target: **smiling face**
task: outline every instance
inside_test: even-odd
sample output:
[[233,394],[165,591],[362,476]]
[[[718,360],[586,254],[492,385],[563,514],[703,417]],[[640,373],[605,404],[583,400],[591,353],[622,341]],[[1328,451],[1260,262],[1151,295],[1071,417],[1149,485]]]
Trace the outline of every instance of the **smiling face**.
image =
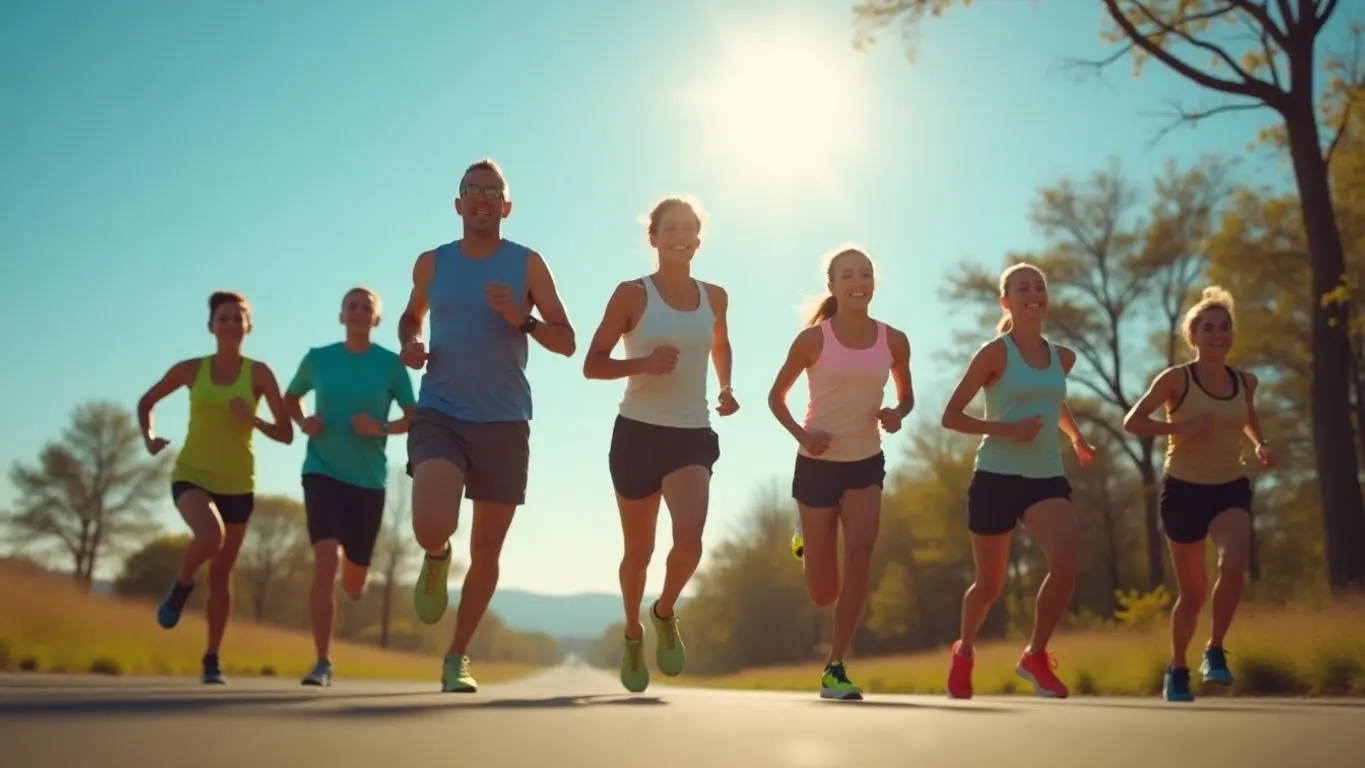
[[1231,315],[1225,307],[1213,305],[1204,309],[1192,318],[1187,329],[1189,343],[1198,353],[1200,358],[1217,360],[1225,358],[1234,340],[1234,329]]
[[379,309],[377,297],[366,289],[356,288],[347,293],[344,298],[339,319],[342,325],[346,328],[348,335],[359,336],[366,334],[379,325]]
[[501,174],[492,168],[476,165],[467,172],[461,183],[459,195],[455,202],[456,211],[463,219],[465,231],[472,234],[490,235],[499,232],[501,221],[511,213],[511,203],[506,198],[507,186]]
[[691,261],[701,243],[699,235],[701,223],[695,209],[687,202],[670,200],[660,204],[651,218],[649,238],[651,244],[656,250],[660,265],[673,264],[685,264]]
[[239,346],[251,329],[250,311],[248,306],[243,302],[227,300],[217,304],[213,309],[208,328],[222,346]]
[[1021,267],[1006,275],[1000,300],[1001,307],[1008,312],[1014,321],[1022,321],[1041,322],[1046,315],[1049,304],[1049,299],[1046,281],[1042,274],[1032,267]]
[[866,311],[875,291],[875,270],[869,257],[857,250],[848,250],[840,253],[831,260],[828,272],[830,294],[835,297],[839,307],[844,307]]

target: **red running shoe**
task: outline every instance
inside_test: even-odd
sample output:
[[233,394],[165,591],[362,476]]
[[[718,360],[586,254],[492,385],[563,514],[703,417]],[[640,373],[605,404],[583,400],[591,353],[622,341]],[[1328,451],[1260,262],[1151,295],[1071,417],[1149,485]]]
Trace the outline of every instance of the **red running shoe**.
[[953,643],[951,655],[951,665],[947,685],[947,692],[950,698],[957,699],[970,699],[973,695],[972,675],[974,659],[961,656],[959,652],[961,641]]
[[1046,651],[1031,654],[1026,651],[1022,654],[1015,670],[1022,677],[1032,683],[1036,694],[1043,697],[1060,698],[1067,698],[1069,694],[1067,686],[1052,672],[1058,665],[1053,653]]

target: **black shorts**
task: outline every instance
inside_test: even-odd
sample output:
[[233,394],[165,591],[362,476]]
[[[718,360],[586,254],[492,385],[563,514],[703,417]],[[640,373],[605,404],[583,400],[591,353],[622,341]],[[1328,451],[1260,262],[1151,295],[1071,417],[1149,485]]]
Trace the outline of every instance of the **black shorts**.
[[718,434],[710,427],[686,428],[655,425],[619,416],[615,420],[609,451],[609,469],[615,492],[623,498],[632,500],[643,499],[661,491],[664,477],[684,467],[701,466],[711,473],[720,455]]
[[358,566],[369,567],[382,523],[385,503],[385,490],[359,487],[322,474],[309,473],[302,476],[302,483],[310,544],[330,539],[337,540],[342,546],[346,559]]
[[224,524],[243,525],[248,523],[254,509],[254,494],[217,494],[188,481],[172,481],[171,486],[172,500],[178,502],[178,498],[186,492],[192,490],[198,490],[208,494],[211,500],[216,507]]
[[1160,515],[1165,534],[1170,540],[1179,543],[1193,543],[1201,541],[1207,537],[1210,524],[1223,512],[1232,509],[1243,509],[1250,513],[1253,496],[1252,484],[1248,478],[1242,478],[1226,483],[1210,485],[1194,483],[1171,477],[1164,476],[1159,501]]
[[1030,507],[1045,500],[1057,498],[1071,499],[1072,489],[1066,477],[1033,478],[975,470],[967,492],[968,529],[976,535],[998,535],[1012,532]]
[[799,504],[814,508],[831,508],[838,505],[844,492],[875,486],[883,487],[885,476],[885,459],[883,451],[870,457],[853,461],[832,461],[809,457],[798,453],[796,459],[792,482],[792,496]]

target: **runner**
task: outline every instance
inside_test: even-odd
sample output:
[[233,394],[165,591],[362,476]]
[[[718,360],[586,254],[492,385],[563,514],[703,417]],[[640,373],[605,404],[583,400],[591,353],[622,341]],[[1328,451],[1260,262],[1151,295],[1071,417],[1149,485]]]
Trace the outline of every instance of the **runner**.
[[[395,353],[372,342],[371,331],[380,324],[380,299],[374,291],[358,286],[344,294],[339,321],[345,328],[345,341],[308,350],[286,391],[285,400],[290,416],[309,439],[302,469],[302,486],[315,565],[310,594],[311,621],[317,654],[315,666],[302,680],[303,685],[329,686],[334,673],[329,654],[334,612],[333,587],[339,566],[343,590],[353,602],[362,596],[384,513],[388,472],[386,449],[389,435],[405,434],[415,401],[410,376]],[[301,398],[314,392],[314,415],[306,415]],[[387,420],[394,402],[403,410],[403,417],[395,421]]]
[[[910,348],[906,334],[870,317],[867,310],[875,289],[875,269],[869,257],[860,250],[849,248],[837,251],[825,262],[829,294],[794,341],[767,397],[773,415],[799,443],[792,486],[805,538],[803,568],[809,598],[820,608],[835,604],[833,633],[821,683],[821,698],[862,699],[862,689],[849,681],[843,658],[859,624],[869,591],[870,561],[878,534],[885,463],[878,426],[889,433],[897,432],[915,404],[909,364]],[[796,423],[786,403],[787,393],[804,370],[809,384],[809,403],[803,424]],[[887,377],[895,377],[897,406],[882,407]],[[839,530],[843,525],[843,579],[840,585]]]
[[[700,563],[712,471],[720,453],[718,436],[711,426],[707,409],[708,357],[714,365],[720,385],[715,411],[724,418],[740,408],[730,387],[732,359],[726,319],[728,296],[723,288],[691,277],[691,263],[700,244],[701,219],[697,206],[683,198],[668,198],[657,204],[649,216],[648,239],[657,252],[657,270],[648,276],[617,285],[585,357],[583,372],[588,379],[628,379],[612,434],[609,465],[622,526],[624,549],[619,575],[626,622],[620,678],[627,691],[643,692],[649,684],[649,671],[642,654],[644,628],[639,618],[654,542],[661,497],[667,502],[672,522],[672,541],[662,593],[648,611],[657,633],[656,660],[662,674],[675,677],[685,669],[686,653],[674,611],[676,602]],[[611,358],[612,350],[624,339],[625,359]]]
[[[179,575],[158,607],[157,621],[165,629],[177,626],[201,565],[209,561],[209,593],[206,606],[209,642],[202,663],[202,682],[209,684],[225,683],[218,655],[231,611],[231,577],[254,506],[254,430],[288,446],[294,436],[273,371],[265,363],[242,356],[241,345],[252,328],[250,304],[240,293],[220,291],[210,295],[208,329],[216,338],[216,353],[175,363],[138,401],[138,416],[146,450],[155,456],[171,442],[154,434],[154,407],[181,387],[189,389],[190,414],[186,440],[171,474],[171,496],[193,535],[183,554]],[[256,417],[259,398],[263,396],[274,418],[273,424]]]
[[[999,281],[1000,303],[1005,313],[997,328],[998,336],[977,350],[942,414],[943,428],[982,437],[967,495],[967,510],[976,570],[974,583],[966,590],[961,615],[961,638],[953,644],[947,691],[952,698],[971,698],[974,641],[982,623],[1003,588],[1013,532],[1021,521],[1046,557],[1050,569],[1039,588],[1032,635],[1016,666],[1016,672],[1031,683],[1039,696],[1065,698],[1069,688],[1055,675],[1056,660],[1046,647],[1072,596],[1076,577],[1079,532],[1068,480],[1064,474],[1059,432],[1066,432],[1081,463],[1088,466],[1095,457],[1066,404],[1067,378],[1076,360],[1075,351],[1044,339],[1041,328],[1050,304],[1043,271],[1029,264],[1017,264],[1004,271]],[[985,392],[985,420],[968,415],[964,410],[983,388]]]
[[[1259,381],[1252,374],[1229,367],[1226,360],[1234,338],[1233,297],[1220,287],[1209,287],[1187,314],[1181,331],[1194,356],[1192,362],[1163,370],[1123,421],[1125,430],[1138,436],[1167,436],[1160,513],[1180,591],[1171,611],[1171,658],[1164,676],[1163,694],[1166,701],[1193,702],[1186,656],[1207,590],[1205,539],[1211,538],[1218,552],[1218,577],[1212,596],[1212,629],[1200,669],[1204,682],[1231,685],[1234,679],[1227,665],[1223,642],[1242,595],[1246,567],[1250,553],[1252,487],[1240,445],[1243,434],[1254,443],[1257,460],[1265,468],[1275,463],[1264,439],[1253,399]],[[1150,415],[1164,406],[1168,417],[1164,422],[1152,419]]]
[[[447,579],[451,560],[450,538],[457,528],[462,495],[473,501],[474,518],[470,541],[470,560],[463,584],[452,643],[443,665],[442,691],[476,692],[466,650],[496,588],[501,548],[518,506],[524,503],[528,473],[532,392],[525,373],[529,336],[549,351],[569,358],[575,350],[574,331],[558,295],[550,269],[540,254],[501,236],[501,223],[513,210],[504,176],[492,160],[481,160],[466,169],[454,207],[463,220],[463,238],[422,253],[415,261],[411,296],[399,323],[402,362],[415,370],[426,366],[408,435],[409,472],[412,476],[413,531],[426,554],[414,592],[414,609],[422,622],[435,625],[448,609]],[[422,324],[429,311],[432,316],[430,352],[421,341]],[[540,310],[543,320],[529,314],[532,307]]]

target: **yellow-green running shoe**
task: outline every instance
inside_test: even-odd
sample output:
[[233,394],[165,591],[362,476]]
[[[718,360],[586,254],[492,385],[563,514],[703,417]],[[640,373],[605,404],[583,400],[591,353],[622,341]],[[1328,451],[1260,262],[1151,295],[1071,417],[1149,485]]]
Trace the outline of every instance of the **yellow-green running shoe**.
[[804,539],[802,525],[799,516],[796,522],[795,531],[791,540],[791,550],[794,557],[802,560],[804,552]]
[[470,673],[470,659],[466,656],[447,655],[444,660],[442,676],[442,692],[471,693],[477,692],[477,683]]
[[658,635],[656,646],[656,662],[660,671],[667,676],[677,676],[684,670],[686,659],[686,649],[680,634],[676,613],[666,618],[659,616],[657,612],[658,601],[650,608],[650,616]]
[[452,555],[451,545],[447,542],[444,557],[437,559],[428,554],[424,554],[421,570],[414,587],[413,597],[415,613],[422,622],[429,625],[436,624],[443,616],[449,605],[447,582]]
[[622,642],[622,659],[620,671],[620,680],[627,691],[634,693],[640,693],[646,690],[649,684],[650,678],[649,672],[643,656],[643,635],[637,639],[624,638]]
[[842,661],[827,663],[822,676],[820,696],[824,699],[851,700],[862,700],[862,689],[849,680]]

